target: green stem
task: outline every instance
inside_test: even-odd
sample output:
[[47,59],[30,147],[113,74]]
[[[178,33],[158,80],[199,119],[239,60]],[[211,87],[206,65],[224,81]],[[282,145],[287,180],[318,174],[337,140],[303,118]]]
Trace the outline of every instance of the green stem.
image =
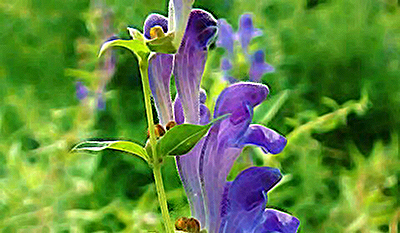
[[151,92],[148,75],[148,56],[143,57],[139,59],[139,65],[142,81],[143,89],[145,104],[146,113],[148,124],[149,136],[149,141],[151,148],[152,152],[153,166],[153,172],[155,180],[155,184],[159,202],[164,222],[165,228],[167,233],[173,233],[174,229],[169,215],[166,196],[162,179],[160,159],[157,154],[156,147],[156,140],[154,123],[151,102],[150,100]]
[[144,58],[140,59],[139,60],[139,66],[142,80],[143,90],[147,120],[150,139],[150,145],[152,146],[152,150],[154,158],[155,159],[156,157],[154,153],[155,151],[153,145],[157,144],[156,143],[156,140],[154,122],[152,108],[150,99],[151,93],[149,81],[148,76],[148,64],[147,57]]
[[172,223],[170,219],[167,203],[164,187],[162,179],[161,171],[161,167],[159,163],[155,163],[153,170],[155,181],[156,190],[158,195],[158,199],[160,204],[162,215],[164,220],[164,224],[166,229],[166,232],[171,233],[175,232]]

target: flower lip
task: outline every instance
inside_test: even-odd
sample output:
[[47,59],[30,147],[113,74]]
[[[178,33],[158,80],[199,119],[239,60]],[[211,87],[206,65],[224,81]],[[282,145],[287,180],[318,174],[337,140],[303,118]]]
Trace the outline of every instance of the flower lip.
[[207,95],[204,89],[200,89],[199,98],[199,100],[201,104],[205,104],[205,103],[207,99]]
[[250,14],[243,14],[240,19],[240,25],[242,29],[253,29],[252,15]]
[[89,91],[88,90],[81,81],[77,81],[76,84],[76,95],[79,100],[81,100],[85,99],[88,95]]
[[[241,172],[233,182],[229,190],[228,198],[231,200],[232,208],[240,208],[249,211],[260,205],[262,203],[267,201],[267,197],[265,194],[273,187],[282,179],[282,175],[278,168],[262,167],[251,167]],[[239,206],[235,207],[236,203]]]
[[251,124],[243,136],[237,141],[238,146],[243,146],[249,144],[258,146],[262,148],[265,153],[277,154],[281,152],[285,147],[287,143],[286,138],[281,135],[273,130],[257,124]]
[[254,61],[258,63],[263,63],[265,59],[265,55],[263,51],[261,50],[259,50],[255,52],[254,57]]
[[259,104],[266,99],[269,92],[268,87],[264,85],[260,84],[253,83],[247,82],[240,82],[234,84],[222,91],[216,103],[215,108],[214,119],[225,114],[235,112],[235,109],[242,108],[243,104],[247,104],[250,107],[254,107]]
[[234,43],[234,35],[232,27],[225,19],[219,19],[218,22],[219,33],[217,42],[217,46],[225,48],[229,53],[233,53]]
[[217,22],[213,16],[209,13],[203,10],[199,9],[193,9],[190,14],[184,37],[182,41],[181,48],[187,40],[192,36],[196,36],[196,41],[199,47],[206,47],[210,43],[217,33]]
[[148,16],[145,21],[143,31],[144,31],[144,35],[146,39],[152,39],[150,34],[151,28],[155,27],[156,26],[160,26],[165,34],[166,33],[168,32],[168,20],[165,16],[158,14],[153,13]]

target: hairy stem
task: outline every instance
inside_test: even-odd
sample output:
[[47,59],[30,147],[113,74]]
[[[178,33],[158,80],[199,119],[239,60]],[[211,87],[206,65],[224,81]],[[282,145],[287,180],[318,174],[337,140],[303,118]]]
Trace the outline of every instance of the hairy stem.
[[157,154],[156,147],[156,140],[154,123],[151,102],[150,100],[151,92],[148,75],[148,58],[147,56],[143,58],[139,58],[139,65],[142,81],[146,112],[149,134],[149,142],[151,147],[152,153],[153,172],[155,180],[155,184],[159,202],[164,222],[166,233],[173,233],[174,229],[170,219],[164,187],[162,179],[160,159]]

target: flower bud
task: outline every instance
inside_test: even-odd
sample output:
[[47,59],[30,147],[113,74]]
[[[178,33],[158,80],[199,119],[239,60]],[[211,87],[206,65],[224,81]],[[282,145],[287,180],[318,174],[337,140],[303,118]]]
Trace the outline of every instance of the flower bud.
[[176,122],[174,121],[169,121],[166,125],[166,129],[167,131],[174,127],[175,125],[176,127]]

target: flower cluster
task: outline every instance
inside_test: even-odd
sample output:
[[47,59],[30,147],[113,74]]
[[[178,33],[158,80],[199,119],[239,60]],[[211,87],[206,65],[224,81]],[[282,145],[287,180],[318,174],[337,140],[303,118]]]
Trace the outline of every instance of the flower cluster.
[[224,19],[219,19],[218,22],[219,34],[217,42],[217,46],[224,48],[227,52],[226,56],[222,58],[221,63],[221,69],[224,77],[228,82],[233,83],[238,82],[238,80],[231,76],[232,70],[232,63],[234,60],[234,47],[235,41],[239,41],[239,42],[247,60],[252,64],[249,71],[249,81],[260,82],[262,77],[266,73],[272,72],[275,70],[272,66],[265,62],[265,55],[263,50],[257,50],[254,54],[250,55],[248,53],[248,48],[250,43],[253,38],[262,35],[262,32],[258,29],[254,28],[251,14],[243,14],[240,18],[239,23],[239,27],[238,32],[234,33],[231,25]]
[[[113,76],[115,70],[116,60],[116,55],[114,51],[108,51],[108,52],[104,61],[99,68],[102,70],[100,78],[95,91],[91,90],[85,85],[83,81],[76,81],[76,96],[78,100],[83,101],[87,98],[94,98],[95,102],[96,109],[101,110],[105,110],[106,105],[105,94],[105,89],[107,84]],[[101,36],[105,38],[110,38],[107,40],[112,40],[117,38],[115,35],[111,36],[112,34],[113,26],[112,28],[113,15],[111,11],[107,11],[100,7],[99,6],[99,11],[102,12],[102,19],[101,21],[103,29]]]
[[[180,176],[187,194],[193,216],[200,221],[201,227],[212,233],[225,232],[296,232],[299,225],[298,219],[285,213],[272,209],[265,209],[267,201],[267,192],[278,183],[282,176],[278,169],[266,167],[251,167],[239,174],[233,182],[227,182],[226,178],[234,162],[241,152],[244,146],[250,144],[261,147],[265,152],[274,154],[282,152],[287,140],[276,132],[261,125],[251,124],[253,112],[253,108],[265,100],[269,91],[267,86],[261,84],[246,82],[239,82],[228,87],[219,95],[214,110],[213,119],[228,114],[226,118],[214,123],[207,134],[188,154],[175,157]],[[200,88],[201,79],[203,74],[209,44],[215,37],[219,28],[220,36],[218,41],[220,45],[229,45],[226,50],[232,51],[233,41],[222,35],[231,33],[231,29],[222,27],[223,19],[218,23],[212,15],[204,10],[195,9],[190,12],[185,31],[176,54],[168,54],[156,53],[150,57],[148,71],[151,90],[154,98],[160,122],[163,126],[173,120],[180,124],[184,123],[197,124],[207,124],[211,119],[211,114],[205,103],[207,97],[205,92]],[[144,35],[146,39],[152,39],[152,29],[156,27],[167,33],[171,24],[167,18],[158,14],[151,14],[146,20],[144,26]],[[252,26],[251,18],[242,17],[239,32],[239,40],[246,49],[252,37],[258,32]],[[174,75],[178,93],[173,102],[170,94],[170,74]],[[256,52],[254,63],[265,59],[262,53]],[[259,75],[259,68],[255,67],[252,72],[255,76]]]

